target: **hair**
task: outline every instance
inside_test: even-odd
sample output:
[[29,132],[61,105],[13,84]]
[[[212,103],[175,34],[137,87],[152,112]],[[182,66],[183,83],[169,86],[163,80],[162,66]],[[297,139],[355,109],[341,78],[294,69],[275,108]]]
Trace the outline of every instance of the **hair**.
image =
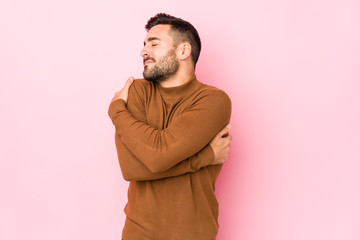
[[177,18],[168,14],[163,13],[159,13],[148,20],[147,24],[145,25],[145,29],[148,31],[153,27],[160,24],[170,25],[170,31],[169,35],[173,38],[175,48],[179,44],[183,42],[189,42],[191,46],[191,58],[195,67],[199,57],[201,49],[201,43],[199,35],[197,31],[193,25],[183,19]]

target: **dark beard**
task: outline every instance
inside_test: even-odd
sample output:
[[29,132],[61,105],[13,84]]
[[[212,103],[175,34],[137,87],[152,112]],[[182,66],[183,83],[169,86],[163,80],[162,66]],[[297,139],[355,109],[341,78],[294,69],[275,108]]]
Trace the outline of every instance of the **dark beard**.
[[176,55],[174,50],[170,50],[167,55],[160,58],[155,62],[155,64],[151,70],[147,70],[145,66],[145,68],[143,72],[143,76],[145,80],[150,81],[157,83],[160,83],[165,81],[176,74],[179,68],[179,63],[176,58]]

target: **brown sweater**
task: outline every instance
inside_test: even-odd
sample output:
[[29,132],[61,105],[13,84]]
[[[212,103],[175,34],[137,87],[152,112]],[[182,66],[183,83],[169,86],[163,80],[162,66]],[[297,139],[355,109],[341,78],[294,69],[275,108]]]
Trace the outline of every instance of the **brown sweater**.
[[220,171],[222,165],[209,165],[214,159],[214,154],[209,143],[216,134],[229,123],[231,111],[231,103],[229,97],[222,91],[199,82],[194,75],[191,81],[178,87],[164,88],[160,85],[144,80],[135,80],[130,88],[127,105],[122,99],[110,103],[109,114],[116,128],[115,140],[120,165],[124,178],[129,181],[128,202],[125,208],[126,220],[122,236],[126,240],[215,240],[218,230],[218,204],[215,194],[215,182]]

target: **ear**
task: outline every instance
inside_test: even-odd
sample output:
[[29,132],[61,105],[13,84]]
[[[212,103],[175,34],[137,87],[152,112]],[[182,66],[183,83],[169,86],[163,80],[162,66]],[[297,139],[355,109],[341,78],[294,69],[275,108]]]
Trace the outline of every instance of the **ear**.
[[186,59],[191,57],[191,47],[190,43],[186,42],[182,42],[184,43],[180,43],[178,47],[178,55],[180,60],[186,60]]

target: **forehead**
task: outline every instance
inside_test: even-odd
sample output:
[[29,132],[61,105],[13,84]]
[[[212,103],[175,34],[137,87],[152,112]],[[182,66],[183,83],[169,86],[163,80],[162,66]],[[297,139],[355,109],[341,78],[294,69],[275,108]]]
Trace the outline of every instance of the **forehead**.
[[160,24],[151,28],[148,33],[146,37],[145,38],[145,42],[149,41],[149,39],[156,38],[157,38],[163,41],[172,41],[172,39],[169,34],[170,29],[170,25]]

